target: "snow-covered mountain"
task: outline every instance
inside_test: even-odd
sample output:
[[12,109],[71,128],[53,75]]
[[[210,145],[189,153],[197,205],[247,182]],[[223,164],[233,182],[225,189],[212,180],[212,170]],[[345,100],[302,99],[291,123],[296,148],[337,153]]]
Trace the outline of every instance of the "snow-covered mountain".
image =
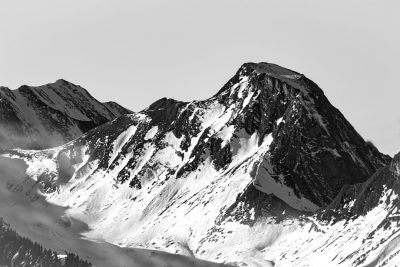
[[22,86],[15,90],[11,90],[5,87],[0,87],[0,148],[10,148],[41,149],[61,145],[80,136],[85,132],[104,123],[112,120],[124,114],[133,113],[114,102],[101,103],[94,98],[83,88],[63,80],[59,80],[53,83],[38,87]]
[[273,230],[277,234],[273,235],[273,240],[261,251],[260,256],[277,262],[279,266],[318,266],[322,263],[328,266],[361,266],[365,267],[378,266],[399,266],[400,260],[400,236],[399,232],[400,218],[399,210],[400,206],[399,198],[400,188],[400,153],[388,165],[380,169],[365,182],[354,185],[346,185],[331,204],[327,207],[318,211],[315,215],[300,217],[296,220],[287,220],[278,224],[269,224],[259,225],[258,228],[269,232]]
[[[216,95],[204,101],[184,102],[163,98],[138,113],[125,115],[91,130],[78,138],[59,147],[40,151],[14,150],[6,152],[4,156],[23,160],[26,166],[23,172],[29,177],[8,185],[9,191],[34,201],[38,198],[38,188],[48,204],[66,207],[64,218],[73,218],[87,224],[86,238],[105,241],[124,247],[153,249],[190,256],[215,262],[222,262],[240,266],[318,266],[332,263],[345,266],[356,266],[363,261],[356,257],[365,257],[367,232],[378,228],[367,214],[356,213],[349,217],[351,198],[358,199],[362,186],[356,184],[366,182],[379,169],[390,163],[390,157],[382,154],[373,146],[365,141],[337,109],[331,105],[319,87],[303,75],[274,64],[264,63],[246,63]],[[367,201],[372,204],[370,212],[380,208],[379,202]],[[375,241],[372,251],[378,251],[381,247]]]

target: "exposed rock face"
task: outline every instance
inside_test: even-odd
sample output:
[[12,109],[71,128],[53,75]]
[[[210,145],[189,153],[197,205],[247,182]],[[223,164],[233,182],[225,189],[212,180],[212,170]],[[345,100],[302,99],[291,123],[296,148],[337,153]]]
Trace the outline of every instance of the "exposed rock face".
[[[314,215],[300,217],[302,224],[294,230],[293,234],[286,236],[284,240],[269,251],[270,257],[276,252],[281,259],[280,266],[286,266],[290,265],[297,266],[312,266],[322,260],[321,255],[328,262],[339,266],[362,266],[366,267],[377,266],[398,266],[400,259],[400,237],[399,233],[400,219],[400,172],[400,154],[397,154],[389,164],[381,168],[366,181],[362,183],[344,186],[332,203],[325,208],[320,210]],[[278,249],[279,245],[286,249]],[[308,249],[303,249],[306,244]]]
[[[151,125],[156,125],[165,131],[171,130],[177,138],[183,137],[182,149],[186,150],[193,143],[193,136],[203,132],[190,156],[194,159],[182,166],[177,174],[178,179],[187,172],[197,169],[205,154],[209,153],[215,169],[223,169],[231,163],[235,136],[239,134],[256,135],[259,147],[267,136],[271,135],[273,141],[260,166],[255,184],[258,189],[277,194],[262,184],[277,183],[294,191],[285,193],[279,198],[287,198],[287,193],[293,194],[292,198],[305,198],[318,206],[328,205],[344,185],[365,181],[375,170],[388,162],[389,157],[381,154],[376,148],[366,143],[337,109],[331,105],[319,87],[303,75],[272,64],[264,63],[257,64],[249,63],[243,65],[234,77],[212,98],[206,101],[187,103],[178,102],[170,99],[161,99],[143,112],[151,118]],[[210,128],[200,129],[203,122],[195,114],[217,103],[222,106],[228,115],[222,123],[227,125],[216,130]],[[219,138],[218,130],[229,132],[231,128],[231,136],[223,136],[229,140]],[[291,202],[291,206],[297,205]]]
[[[365,142],[338,110],[331,105],[318,86],[301,74],[270,63],[245,63],[236,74],[215,96],[203,101],[184,102],[163,98],[137,114],[125,115],[91,130],[68,144],[47,151],[10,151],[9,156],[23,158],[28,165],[27,174],[46,188],[48,200],[60,205],[68,205],[92,230],[88,236],[127,246],[152,248],[223,262],[244,262],[257,266],[251,258],[268,251],[277,258],[268,258],[268,264],[277,260],[290,263],[299,262],[298,258],[288,261],[281,249],[272,247],[281,232],[303,231],[302,225],[313,225],[311,213],[329,204],[344,186],[364,182],[378,169],[390,162],[390,157],[382,154],[373,146]],[[293,244],[291,254],[297,254],[308,240],[302,239],[302,244]],[[274,237],[263,240],[265,228]],[[320,246],[316,237],[315,247]]]
[[375,173],[365,182],[354,185],[350,185],[344,186],[333,202],[320,212],[320,217],[326,220],[330,220],[333,218],[336,220],[349,219],[353,219],[360,216],[364,216],[369,212],[378,206],[382,206],[386,209],[390,211],[387,216],[389,221],[395,220],[399,223],[400,215],[397,210],[400,206],[400,200],[398,196],[400,193],[400,154],[398,153],[388,165],[380,169]]
[[[388,162],[389,157],[381,154],[376,148],[366,143],[337,109],[331,105],[319,87],[303,75],[283,68],[273,64],[263,63],[257,64],[249,63],[243,65],[236,75],[231,79],[217,95],[218,99],[227,106],[237,103],[249,101],[247,108],[232,123],[244,128],[248,134],[257,133],[261,141],[267,134],[272,134],[273,140],[263,162],[259,168],[259,174],[254,185],[262,191],[275,194],[279,188],[269,188],[273,180],[278,183],[293,189],[293,193],[298,199],[304,197],[320,207],[328,205],[344,185],[358,183],[364,181],[379,168]],[[231,89],[236,88],[238,84],[246,84],[236,91]],[[267,182],[264,177],[269,177]],[[258,204],[254,202],[251,206]]]
[[63,80],[58,80],[57,82],[38,87],[22,86],[16,90],[11,90],[4,87],[0,87],[0,148],[7,149],[11,148],[40,149],[57,146],[65,143],[80,136],[85,132],[104,123],[112,120],[124,114],[133,113],[113,102],[101,103],[94,98],[83,88]]

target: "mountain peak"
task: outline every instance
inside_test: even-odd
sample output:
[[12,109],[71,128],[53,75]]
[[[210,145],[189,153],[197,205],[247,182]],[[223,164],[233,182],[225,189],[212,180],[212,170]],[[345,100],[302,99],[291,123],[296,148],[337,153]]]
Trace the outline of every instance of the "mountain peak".
[[293,79],[299,79],[304,76],[303,75],[299,73],[283,67],[279,65],[273,63],[263,62],[257,63],[253,63],[249,62],[251,63],[246,63],[242,66],[250,67],[258,73],[264,73],[273,76],[278,77],[276,78],[281,77]]
[[76,85],[66,80],[61,78],[61,79],[56,80],[56,82],[52,84],[69,84]]
[[[304,197],[320,207],[326,205],[332,200],[343,185],[362,182],[378,168],[384,165],[389,159],[371,148],[337,109],[333,107],[317,84],[299,73],[275,64],[263,63],[245,63],[225,86],[217,94],[218,101],[228,110],[233,110],[241,114],[234,124],[239,126],[243,126],[248,134],[258,133],[260,145],[264,137],[272,135],[273,141],[270,147],[270,161],[265,166],[274,166],[269,173],[265,173],[264,177],[284,174],[279,184],[293,188],[290,201],[301,201]],[[259,186],[255,183],[258,190],[270,192],[267,186]]]
[[[115,103],[101,103],[92,96],[82,87],[69,82],[63,79],[60,79],[55,82],[39,86],[33,86],[23,85],[15,90],[11,90],[2,86],[0,93],[1,93],[2,106],[0,108],[0,121],[3,127],[0,130],[0,147],[5,148],[20,148],[31,149],[46,148],[62,144],[79,136],[91,129],[104,123],[112,120],[124,114],[132,113],[132,112]],[[13,136],[6,140],[3,136]],[[23,131],[24,135],[20,135]]]
[[317,85],[302,74],[297,72],[273,63],[263,62],[257,63],[249,62],[241,65],[241,66],[234,76],[230,79],[216,95],[224,95],[227,93],[232,96],[231,90],[235,88],[235,85],[242,84],[242,86],[251,83],[255,85],[259,84],[258,88],[269,88],[277,86],[295,90],[285,90],[285,92],[297,94],[299,90],[303,96],[307,96],[311,93],[319,98],[323,93],[321,89]]
[[35,86],[27,85],[25,84],[20,86],[16,89],[11,89],[14,90],[29,90],[37,88],[41,88],[52,87],[57,88],[61,86],[69,86],[79,88],[80,86],[68,81],[64,79],[58,79],[54,82],[52,82],[42,85],[33,85]]

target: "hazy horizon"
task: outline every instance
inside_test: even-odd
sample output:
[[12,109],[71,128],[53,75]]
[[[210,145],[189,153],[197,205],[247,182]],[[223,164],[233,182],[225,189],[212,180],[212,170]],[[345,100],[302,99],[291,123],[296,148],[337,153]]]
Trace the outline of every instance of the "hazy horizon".
[[216,93],[244,62],[268,62],[277,64],[304,74],[322,88],[332,104],[338,108],[366,140],[371,140],[381,151],[392,155],[400,150],[400,112],[397,107],[400,91],[395,81],[400,70],[400,36],[399,31],[400,19],[397,15],[400,3],[395,1],[347,1],[325,2],[313,0],[299,1],[189,1],[76,1],[61,2],[40,0],[11,2],[4,3],[0,12],[0,85],[14,89],[24,84],[35,86],[53,82],[61,78],[86,88],[93,96],[102,101],[115,101],[126,107],[135,111],[141,110],[159,98],[168,97],[184,101],[205,99]]

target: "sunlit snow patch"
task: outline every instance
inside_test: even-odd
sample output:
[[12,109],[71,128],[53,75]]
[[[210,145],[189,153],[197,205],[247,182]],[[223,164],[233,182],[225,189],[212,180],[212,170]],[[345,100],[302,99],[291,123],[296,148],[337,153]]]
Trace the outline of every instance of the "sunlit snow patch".
[[158,129],[158,126],[153,126],[146,134],[144,138],[145,141],[146,139],[146,141],[151,139],[154,138],[154,137],[157,133]]

